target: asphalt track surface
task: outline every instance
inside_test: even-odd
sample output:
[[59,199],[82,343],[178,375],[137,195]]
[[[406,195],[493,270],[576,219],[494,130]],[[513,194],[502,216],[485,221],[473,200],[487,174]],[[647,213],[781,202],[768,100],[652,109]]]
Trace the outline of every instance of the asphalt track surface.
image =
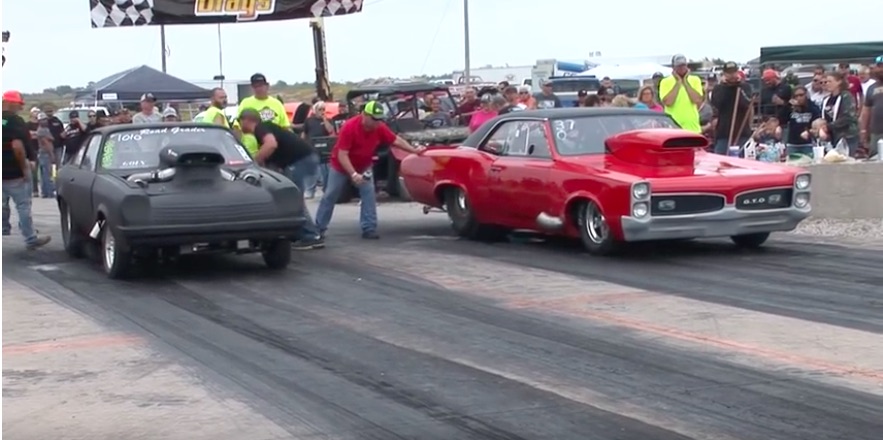
[[383,239],[374,243],[360,240],[348,214],[340,212],[327,249],[295,254],[295,263],[283,274],[266,271],[257,257],[224,257],[188,260],[185,265],[124,282],[107,280],[93,263],[68,260],[57,241],[39,253],[4,249],[4,275],[58,302],[145,337],[164,352],[243,401],[298,439],[450,440],[595,439],[612,440],[725,439],[880,440],[883,436],[883,251],[874,247],[832,245],[777,239],[760,252],[740,252],[723,241],[637,247],[620,258],[591,258],[567,243],[479,243],[453,239],[443,215],[422,216],[415,207],[381,207]]

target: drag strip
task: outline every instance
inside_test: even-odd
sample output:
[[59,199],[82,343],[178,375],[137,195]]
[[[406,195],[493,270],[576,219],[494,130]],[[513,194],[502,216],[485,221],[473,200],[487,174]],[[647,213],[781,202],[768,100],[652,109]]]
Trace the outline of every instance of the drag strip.
[[359,240],[347,226],[330,238],[329,249],[295,254],[296,262],[284,273],[267,272],[256,257],[195,259],[180,267],[127,282],[108,281],[92,264],[68,260],[57,246],[38,253],[4,250],[4,275],[120,330],[143,337],[149,344],[191,370],[219,395],[241,400],[297,439],[588,439],[877,440],[883,427],[883,355],[873,348],[883,345],[883,316],[878,309],[883,293],[870,268],[882,262],[875,252],[776,240],[765,252],[734,253],[728,245],[712,242],[661,249],[643,249],[616,259],[590,258],[571,246],[554,243],[477,243],[452,239],[442,218],[386,212],[384,236],[378,243]]

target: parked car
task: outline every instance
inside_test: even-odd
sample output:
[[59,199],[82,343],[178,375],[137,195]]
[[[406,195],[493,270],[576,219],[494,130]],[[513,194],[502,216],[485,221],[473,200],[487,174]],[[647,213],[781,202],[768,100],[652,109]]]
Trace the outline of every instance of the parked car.
[[91,133],[74,159],[58,171],[58,202],[64,246],[71,257],[83,257],[87,246],[98,244],[101,264],[110,278],[121,278],[128,274],[133,263],[183,254],[227,252],[238,253],[261,252],[267,266],[274,269],[286,268],[291,258],[290,237],[294,236],[304,223],[305,215],[301,190],[282,174],[258,167],[228,129],[219,126],[193,123],[145,125],[116,125],[97,129]]
[[473,239],[495,239],[512,230],[531,230],[546,234],[579,238],[590,253],[606,256],[626,242],[729,236],[738,246],[760,247],[773,231],[791,231],[810,214],[810,174],[802,169],[706,153],[706,138],[680,129],[668,115],[646,110],[614,108],[573,108],[516,112],[499,116],[483,126],[456,148],[433,151],[407,157],[400,166],[401,185],[415,202],[446,211],[456,234]]
[[[360,98],[364,101],[377,100],[384,105],[390,117],[386,122],[390,129],[413,144],[424,146],[429,149],[448,148],[466,139],[469,134],[468,127],[457,126],[438,128],[430,128],[421,120],[420,116],[424,110],[423,96],[428,93],[433,93],[442,100],[442,108],[450,113],[455,123],[459,118],[459,114],[447,87],[437,84],[416,82],[412,83],[392,84],[357,88],[349,91],[346,97],[348,103],[353,103],[355,99]],[[392,198],[400,198],[401,192],[398,182],[400,161],[408,154],[398,149],[391,149],[387,146],[381,146],[377,152],[373,169],[374,179]],[[344,191],[339,202],[348,202],[359,193],[352,186],[348,191]],[[358,114],[361,110],[354,105],[349,114]]]

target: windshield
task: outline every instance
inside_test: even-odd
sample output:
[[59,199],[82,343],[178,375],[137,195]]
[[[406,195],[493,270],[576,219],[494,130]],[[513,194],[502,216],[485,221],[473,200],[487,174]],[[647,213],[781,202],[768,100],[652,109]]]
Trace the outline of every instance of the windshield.
[[605,153],[605,140],[611,136],[628,131],[640,129],[673,128],[679,128],[672,119],[664,114],[635,114],[629,115],[619,114],[606,116],[590,116],[567,119],[552,119],[551,123],[557,150],[560,155],[567,156],[595,154]]
[[114,132],[105,141],[101,159],[101,168],[108,170],[127,170],[159,167],[159,152],[166,147],[189,147],[204,148],[209,151],[219,151],[226,159],[228,165],[243,165],[253,161],[246,151],[236,140],[230,132],[220,127],[172,127],[167,128],[136,129]]
[[574,79],[572,76],[571,78],[560,80],[552,80],[552,89],[554,93],[558,93],[577,92],[581,90],[585,90],[590,92],[599,90],[600,82],[597,78],[582,78]]

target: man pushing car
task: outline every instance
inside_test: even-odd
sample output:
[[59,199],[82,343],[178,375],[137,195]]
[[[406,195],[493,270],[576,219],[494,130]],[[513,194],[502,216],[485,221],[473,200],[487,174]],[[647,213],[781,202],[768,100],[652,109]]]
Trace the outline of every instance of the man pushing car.
[[323,238],[331,220],[336,202],[348,184],[353,183],[358,190],[360,199],[360,223],[363,239],[379,239],[377,232],[376,196],[371,171],[376,150],[382,145],[388,145],[410,153],[419,154],[425,151],[425,147],[415,147],[391,131],[383,122],[387,116],[382,104],[377,101],[370,101],[365,104],[361,114],[346,121],[339,130],[337,140],[331,154],[328,181],[316,214],[316,223]]

